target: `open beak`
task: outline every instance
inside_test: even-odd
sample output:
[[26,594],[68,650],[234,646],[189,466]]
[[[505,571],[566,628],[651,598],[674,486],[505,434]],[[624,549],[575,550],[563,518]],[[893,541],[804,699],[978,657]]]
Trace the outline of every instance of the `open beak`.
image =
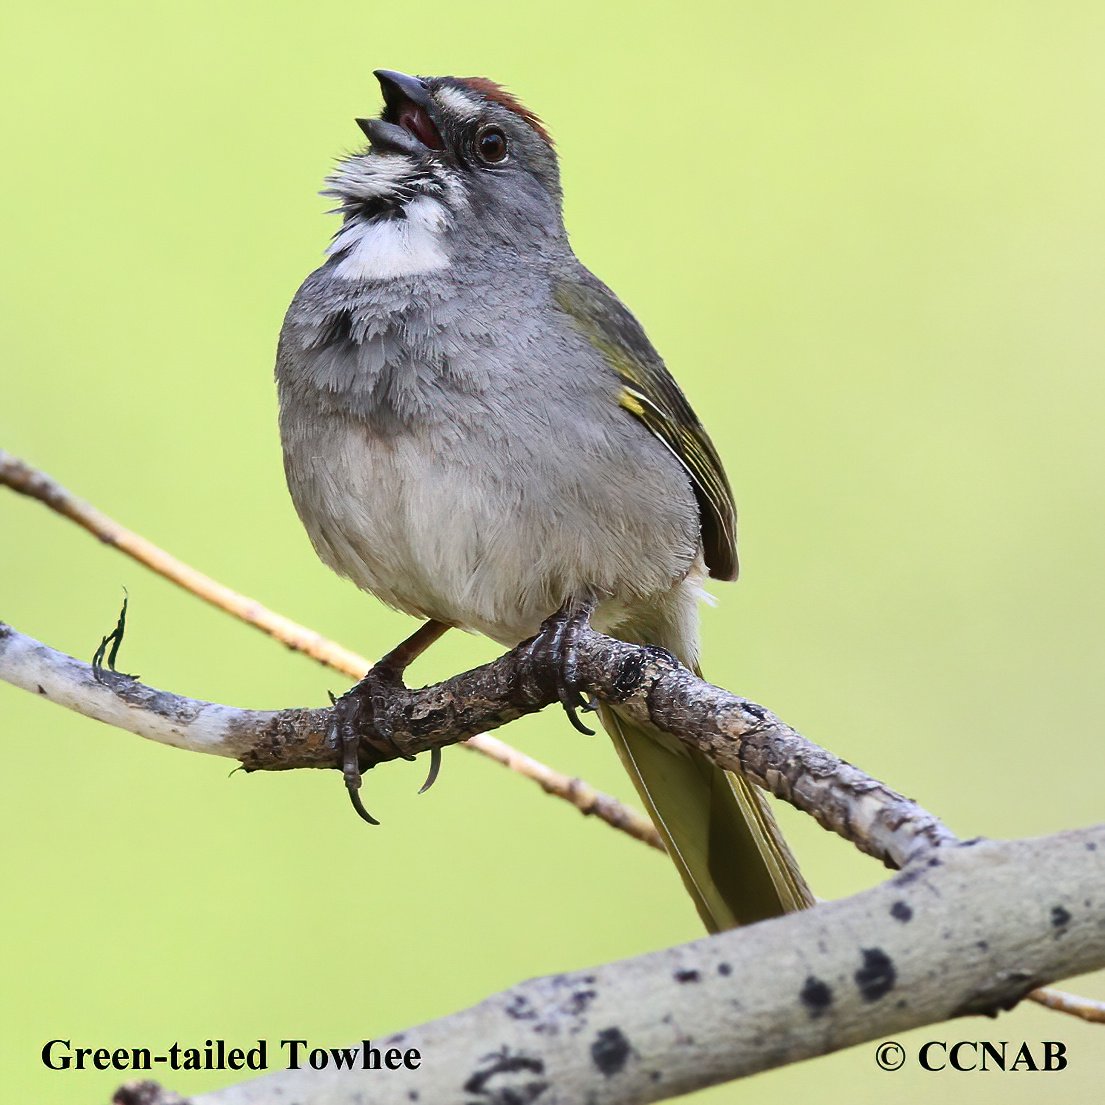
[[419,156],[430,150],[442,150],[444,145],[437,127],[432,118],[434,103],[428,87],[420,78],[388,70],[377,70],[374,74],[380,83],[386,105],[380,119],[356,119],[357,123],[374,148]]

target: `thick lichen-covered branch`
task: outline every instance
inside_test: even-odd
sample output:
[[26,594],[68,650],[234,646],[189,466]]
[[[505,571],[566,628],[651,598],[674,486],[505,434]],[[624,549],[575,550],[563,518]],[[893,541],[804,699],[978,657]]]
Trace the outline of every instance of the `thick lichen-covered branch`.
[[[916,861],[883,885],[842,901],[633,959],[523,983],[459,1013],[372,1042],[373,1047],[419,1053],[418,1070],[283,1070],[192,1099],[192,1105],[265,1105],[276,1100],[311,1105],[404,1105],[415,1098],[424,1102],[534,1102],[538,1105],[642,1105],[958,1016],[993,1013],[1010,1007],[1041,983],[1105,966],[1105,825],[1042,839],[953,845]],[[147,1085],[145,1102],[175,1101]]]

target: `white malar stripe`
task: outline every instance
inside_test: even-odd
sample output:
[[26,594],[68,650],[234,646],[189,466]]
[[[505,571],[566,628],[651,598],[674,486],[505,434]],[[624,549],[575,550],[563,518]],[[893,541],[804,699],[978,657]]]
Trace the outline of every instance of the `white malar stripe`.
[[446,86],[437,89],[434,95],[437,100],[445,109],[463,120],[468,121],[475,119],[480,113],[480,107],[478,103],[458,89]]
[[447,222],[446,210],[439,202],[428,197],[419,197],[408,204],[403,219],[376,219],[366,222],[354,222],[338,234],[327,253],[349,251],[335,269],[335,276],[349,280],[384,280],[430,272],[447,268],[450,262],[441,238]]

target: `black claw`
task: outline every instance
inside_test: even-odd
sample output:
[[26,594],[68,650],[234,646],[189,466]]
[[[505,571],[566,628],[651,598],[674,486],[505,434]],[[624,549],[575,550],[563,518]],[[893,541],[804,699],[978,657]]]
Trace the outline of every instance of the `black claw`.
[[[343,777],[351,803],[358,816],[371,825],[381,824],[365,808],[359,794],[362,782],[360,766],[360,737],[365,728],[363,713],[368,713],[376,737],[398,757],[412,762],[416,758],[398,743],[388,719],[388,694],[403,686],[402,679],[406,666],[449,628],[442,623],[429,621],[387,655],[355,686],[339,698],[328,692],[333,707],[328,736],[331,747],[340,747]],[[429,773],[419,793],[424,793],[436,780],[440,767],[440,749],[433,749]]]
[[364,806],[361,800],[359,790],[350,786],[348,792],[352,806],[360,818],[372,826],[377,826],[381,823],[369,813]]
[[[417,759],[398,743],[387,717],[387,691],[398,678],[388,667],[381,665],[369,672],[363,680],[339,698],[328,692],[332,703],[333,718],[330,724],[329,737],[331,744],[340,747],[343,777],[352,805],[360,817],[369,824],[377,825],[381,823],[368,813],[359,796],[362,779],[360,768],[360,735],[364,728],[363,714],[370,716],[376,736],[398,757],[410,761]],[[437,773],[437,767],[432,762],[430,776],[422,790],[431,785]]]
[[584,735],[591,736],[597,735],[594,730],[588,727],[579,719],[577,711],[580,707],[574,706],[562,700],[562,705],[567,715],[570,722],[577,731]]
[[335,717],[331,722],[328,736],[332,743],[340,743],[342,754],[342,766],[343,778],[353,808],[362,819],[372,825],[378,825],[379,821],[372,817],[365,808],[359,795],[362,779],[359,763],[359,738],[351,718],[343,717],[339,720],[339,713],[343,712],[331,695],[335,708]]
[[442,757],[440,747],[435,747],[431,749],[430,758],[430,766],[429,771],[425,780],[418,792],[419,795],[423,794],[431,788],[437,779],[440,771]]

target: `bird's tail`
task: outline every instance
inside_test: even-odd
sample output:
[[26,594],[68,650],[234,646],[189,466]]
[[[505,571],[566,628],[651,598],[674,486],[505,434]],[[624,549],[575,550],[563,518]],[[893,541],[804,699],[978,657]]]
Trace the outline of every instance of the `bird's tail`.
[[811,906],[815,902],[764,798],[743,778],[714,766],[705,756],[669,735],[630,720],[606,704],[599,704],[599,715],[669,852],[709,932],[714,932]]

